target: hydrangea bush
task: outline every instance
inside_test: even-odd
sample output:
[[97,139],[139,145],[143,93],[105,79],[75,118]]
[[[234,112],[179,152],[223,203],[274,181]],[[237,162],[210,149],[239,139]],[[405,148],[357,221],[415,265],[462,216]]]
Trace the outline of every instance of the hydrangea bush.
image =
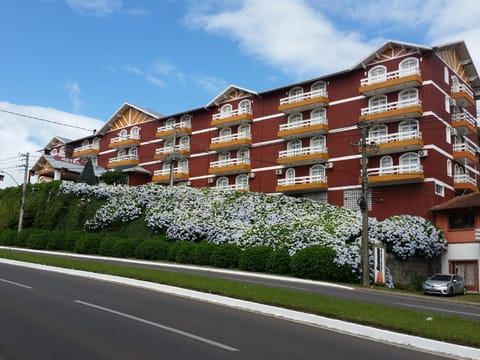
[[[104,228],[116,223],[132,221],[144,215],[147,226],[156,231],[165,232],[168,239],[196,241],[203,240],[218,244],[233,243],[243,248],[258,245],[266,245],[275,248],[286,248],[291,255],[303,248],[317,244],[333,248],[337,255],[335,260],[338,265],[350,265],[353,272],[360,273],[361,216],[358,212],[341,207],[319,203],[309,199],[288,197],[283,195],[275,196],[259,193],[241,192],[183,187],[168,187],[153,185],[146,185],[137,187],[104,185],[94,186],[78,183],[62,183],[61,190],[66,193],[73,193],[81,197],[94,197],[107,201],[85,225],[87,229],[94,230]],[[414,256],[434,257],[440,255],[446,248],[446,241],[442,232],[427,220],[420,217],[402,215],[392,217],[380,222],[373,218],[369,218],[369,241],[374,244],[386,244],[387,251],[402,259]]]

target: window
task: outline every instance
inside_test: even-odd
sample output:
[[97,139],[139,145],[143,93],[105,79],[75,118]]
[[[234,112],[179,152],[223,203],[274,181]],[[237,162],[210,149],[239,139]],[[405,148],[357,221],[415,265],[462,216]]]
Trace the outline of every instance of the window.
[[90,144],[89,141],[90,140],[83,140],[81,144],[82,147],[88,146]]
[[419,69],[418,64],[418,59],[416,58],[408,58],[404,60],[399,64],[399,74],[400,76],[404,76],[416,73]]
[[227,127],[226,128],[222,128],[219,133],[220,137],[223,138],[227,138],[231,136],[231,128]]
[[174,150],[174,144],[173,139],[167,139],[164,144],[164,149],[173,150]]
[[174,128],[175,126],[175,122],[177,121],[173,118],[169,118],[166,122],[166,127],[170,129]]
[[138,155],[138,148],[136,147],[131,147],[129,150],[129,155],[131,155],[133,157],[137,157]]
[[126,129],[122,129],[118,134],[120,139],[124,139],[128,137],[128,133]]
[[450,113],[450,98],[449,96],[445,96],[445,111],[448,113]]
[[140,128],[136,126],[132,128],[131,129],[130,133],[132,138],[138,139],[139,137]]
[[285,171],[285,176],[286,184],[294,184],[295,182],[295,170],[294,168],[290,168]]
[[289,115],[288,120],[288,124],[294,125],[292,124],[298,124],[302,122],[302,114],[300,113],[297,113]]
[[93,148],[98,149],[99,149],[100,145],[100,138],[96,138],[98,137],[94,138],[92,142],[93,146]]
[[118,149],[117,156],[118,158],[125,157],[126,155],[126,150],[124,149],[120,149],[119,151]]
[[248,137],[250,134],[250,125],[248,124],[244,124],[238,127],[238,133],[240,136],[241,137]]
[[220,112],[222,117],[226,117],[231,116],[233,109],[231,104],[227,104],[223,105]]
[[313,110],[310,115],[311,115],[310,118],[311,123],[314,124],[325,123],[326,121],[326,109],[324,108],[319,108],[314,110]]
[[435,194],[439,196],[444,197],[444,186],[438,183],[435,183]]
[[380,65],[371,69],[368,73],[368,74],[369,83],[372,83],[381,82],[386,80],[386,67],[382,65]]
[[387,126],[385,125],[377,125],[375,126],[374,126],[369,130],[368,139],[371,142],[385,143],[388,132]]
[[398,107],[406,107],[411,106],[417,104],[418,98],[418,90],[416,89],[408,89],[399,93],[398,99],[399,101]]
[[237,155],[239,163],[249,164],[249,150],[247,149],[240,149],[239,151],[238,149]]
[[309,173],[310,173],[311,181],[318,181],[325,182],[325,168],[324,166],[319,164],[320,165],[315,165],[311,167]]
[[[343,206],[349,209],[353,210],[360,211],[359,202],[362,197],[362,191],[360,190],[345,190],[344,193],[344,199]],[[372,207],[371,194],[370,189],[367,194],[368,211],[372,209]]]
[[464,213],[452,214],[448,215],[449,227],[449,229],[457,229],[474,228],[475,226],[475,217],[473,212],[468,212]]
[[444,69],[444,82],[447,84],[449,84],[449,71],[447,66],[445,66]]
[[66,151],[65,146],[61,146],[60,149],[59,154],[62,158],[66,156]]
[[393,160],[391,156],[383,156],[380,160],[380,175],[390,174],[393,173],[394,169],[393,168]]
[[452,165],[452,161],[451,159],[447,159],[446,165],[447,167],[447,176],[452,177],[452,171],[453,173]]
[[56,156],[57,154],[57,149],[55,148],[53,149],[52,149],[50,153],[52,156]]
[[311,152],[327,152],[325,151],[326,147],[326,141],[325,136],[319,136],[317,137],[312,137],[310,141]]
[[314,83],[311,88],[311,92],[315,94],[316,96],[318,92],[318,96],[326,96],[327,91],[326,90],[326,85],[325,81],[319,81],[315,83]]
[[289,141],[287,144],[287,151],[289,151],[290,156],[295,156],[300,155],[300,151],[302,147],[302,143],[301,140],[297,139],[298,140]]
[[188,171],[188,161],[187,159],[183,159],[178,161],[178,171],[180,172],[187,173]]
[[300,101],[303,99],[303,88],[299,87],[295,87],[289,91],[289,97],[291,102]]
[[221,177],[217,179],[216,183],[216,187],[219,189],[227,189],[228,187],[228,178],[226,177]]
[[240,102],[238,107],[239,109],[240,114],[250,114],[251,112],[251,102],[248,100],[244,100]]
[[380,96],[376,96],[369,99],[369,107],[370,113],[376,113],[386,111],[387,105],[387,99],[386,95],[378,95]]
[[98,166],[98,158],[99,157],[95,156],[91,158],[92,164],[94,166]]
[[238,175],[235,180],[236,189],[241,190],[248,190],[248,182],[249,180],[247,175],[243,174],[239,175]]
[[189,150],[190,148],[190,138],[188,136],[184,136],[180,138],[179,144],[181,149],[185,150]]
[[465,174],[465,170],[464,167],[460,166],[459,164],[455,164],[455,168],[454,171],[455,175],[463,175]]
[[231,157],[231,156],[230,152],[223,152],[219,153],[219,161],[226,161],[230,159]]
[[181,119],[182,126],[189,128],[191,127],[191,122],[192,116],[190,115],[183,115]]
[[407,154],[403,154],[400,158],[400,173],[403,173],[416,172],[420,171],[420,159],[418,154],[414,153],[405,153]]
[[419,124],[417,120],[416,120],[408,119],[410,120],[405,120],[400,123],[399,126],[399,136],[400,140],[409,139],[411,139],[417,136],[418,136],[419,130]]

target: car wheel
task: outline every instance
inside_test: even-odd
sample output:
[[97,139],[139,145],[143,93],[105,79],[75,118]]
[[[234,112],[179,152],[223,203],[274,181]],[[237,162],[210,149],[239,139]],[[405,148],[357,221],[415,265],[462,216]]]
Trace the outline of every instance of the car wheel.
[[451,286],[448,290],[448,296],[453,296],[453,289]]

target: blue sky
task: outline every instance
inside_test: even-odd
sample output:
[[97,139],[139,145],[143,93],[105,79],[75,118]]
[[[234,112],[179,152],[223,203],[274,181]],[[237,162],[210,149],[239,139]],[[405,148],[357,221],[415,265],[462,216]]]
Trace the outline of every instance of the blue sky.
[[[434,0],[385,1],[327,0],[143,0],[11,0],[2,4],[0,27],[3,54],[0,58],[0,167],[21,182],[21,169],[17,169],[19,152],[31,152],[33,162],[39,157],[38,151],[55,135],[71,138],[86,136],[88,132],[14,115],[5,111],[29,115],[92,129],[100,127],[125,101],[166,114],[203,106],[231,83],[258,92],[346,69],[358,62],[388,39],[428,45],[440,45],[450,41],[465,40],[475,63],[480,67],[480,7],[476,1]],[[8,176],[0,187],[13,185]]]

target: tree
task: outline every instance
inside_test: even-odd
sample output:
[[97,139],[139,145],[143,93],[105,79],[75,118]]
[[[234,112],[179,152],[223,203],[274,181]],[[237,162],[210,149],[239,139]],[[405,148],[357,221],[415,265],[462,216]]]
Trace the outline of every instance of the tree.
[[88,159],[83,169],[83,170],[77,180],[77,182],[81,183],[85,183],[89,185],[95,185],[97,182],[97,180],[94,173],[93,164],[91,160],[92,159]]

